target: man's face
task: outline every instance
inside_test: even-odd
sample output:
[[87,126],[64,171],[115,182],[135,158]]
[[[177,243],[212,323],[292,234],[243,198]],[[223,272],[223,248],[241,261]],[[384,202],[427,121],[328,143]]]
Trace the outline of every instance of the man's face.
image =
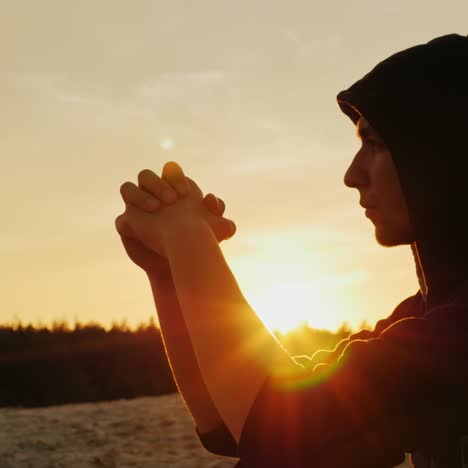
[[362,142],[362,146],[354,158],[344,177],[344,183],[349,187],[358,189],[360,196],[360,203],[366,210],[366,216],[371,220],[375,227],[376,240],[383,246],[392,246],[413,243],[414,235],[410,224],[407,204],[401,188],[399,178],[389,150],[381,138],[362,116],[357,123],[357,133]]

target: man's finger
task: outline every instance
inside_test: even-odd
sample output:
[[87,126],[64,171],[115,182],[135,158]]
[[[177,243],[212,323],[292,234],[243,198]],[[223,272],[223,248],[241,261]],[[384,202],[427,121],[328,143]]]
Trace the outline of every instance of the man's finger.
[[217,198],[219,210],[219,214],[222,215],[224,214],[226,206],[224,201],[218,197]]
[[130,238],[136,238],[135,234],[126,221],[124,213],[115,219],[115,225],[116,229],[120,236],[122,236]]
[[223,217],[218,217],[213,220],[212,228],[214,233],[216,237],[219,242],[226,240],[230,238],[234,235],[236,231],[236,227],[235,223],[231,220],[227,219]]
[[219,214],[220,208],[216,197],[211,193],[210,193],[205,196],[203,201],[205,205],[211,213],[218,216]]
[[162,178],[166,181],[176,190],[179,195],[183,196],[187,194],[189,190],[188,182],[182,169],[176,162],[170,161],[165,164],[163,168],[162,174]]
[[230,230],[229,237],[227,238],[231,238],[236,233],[237,229],[237,227],[234,221],[230,220],[228,220],[230,223]]
[[139,188],[144,190],[153,195],[161,201],[167,204],[174,204],[177,200],[177,194],[170,184],[169,184],[152,171],[148,169],[143,169],[138,175],[138,180]]
[[193,181],[190,177],[186,176],[186,180],[188,185],[189,190],[191,194],[195,194],[200,197],[203,198],[203,193],[199,186]]
[[124,201],[126,205],[131,205],[137,208],[150,212],[156,211],[160,208],[161,204],[160,200],[156,198],[143,189],[141,189],[131,182],[125,182],[120,188],[120,192]]

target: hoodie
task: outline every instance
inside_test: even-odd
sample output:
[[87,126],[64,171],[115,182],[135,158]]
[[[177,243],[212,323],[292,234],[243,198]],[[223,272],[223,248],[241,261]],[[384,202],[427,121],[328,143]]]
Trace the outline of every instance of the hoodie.
[[468,37],[450,34],[396,53],[379,64],[365,76],[336,97],[340,108],[355,124],[362,114],[389,147],[407,203],[415,240],[412,246],[421,287],[415,295],[403,301],[388,318],[377,323],[375,329],[352,335],[327,354],[324,362],[312,369],[299,366],[294,379],[267,378],[257,396],[247,417],[235,455],[231,444],[230,452],[216,451],[216,440],[227,442],[225,427],[205,439],[213,452],[241,457],[240,466],[247,467],[390,468],[403,462],[405,452],[412,453],[415,467],[459,468],[468,466],[465,450],[468,431],[468,267],[468,224],[464,220],[468,199],[466,180],[468,176]]
[[[360,116],[365,117],[389,147],[409,209],[410,219],[416,238],[413,247],[423,297],[427,310],[442,306],[457,298],[468,280],[468,224],[464,219],[468,202],[467,180],[468,176],[468,37],[450,34],[400,52],[380,63],[374,69],[348,89],[339,93],[337,99],[342,110],[356,124]],[[413,457],[414,466],[448,466],[449,460],[460,458],[464,450],[463,436],[461,442],[453,441],[454,449],[458,454],[422,453],[415,450]],[[452,464],[461,467],[464,461],[458,460]]]
[[429,304],[434,305],[445,302],[448,294],[463,282],[466,276],[468,256],[468,223],[464,222],[468,198],[466,186],[468,171],[468,37],[452,34],[437,38],[425,44],[412,47],[394,55],[377,65],[374,69],[348,89],[339,93],[337,99],[342,110],[356,123],[360,115],[364,116],[385,142],[391,152],[407,202],[412,225],[416,234],[416,246],[427,285]]

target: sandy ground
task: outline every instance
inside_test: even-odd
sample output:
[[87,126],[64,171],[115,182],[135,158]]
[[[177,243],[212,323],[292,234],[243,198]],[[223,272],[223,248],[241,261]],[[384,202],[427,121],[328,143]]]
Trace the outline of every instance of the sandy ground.
[[98,403],[78,404],[32,409],[18,409],[0,408],[0,468],[35,468],[136,467],[140,468],[169,467],[232,468],[238,460],[212,454],[204,449],[194,431],[194,424],[178,394]]
[[[169,467],[204,468],[232,468],[238,460],[212,454],[204,449],[195,433],[193,421],[185,407],[179,394],[168,395],[110,402],[68,405],[33,409],[20,409],[0,408],[0,468],[82,468],[86,467],[117,468],[135,467],[142,468]],[[400,467],[411,466],[403,463]]]

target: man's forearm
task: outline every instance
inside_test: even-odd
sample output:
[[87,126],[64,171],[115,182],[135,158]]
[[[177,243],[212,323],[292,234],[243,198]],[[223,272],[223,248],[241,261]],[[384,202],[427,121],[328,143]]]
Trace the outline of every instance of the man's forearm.
[[185,230],[179,229],[171,232],[166,239],[166,252],[178,298],[204,381],[213,400],[225,423],[237,441],[253,401],[266,377],[273,371],[274,364],[294,365],[290,356],[266,328],[244,298],[209,226],[201,222],[189,224]]
[[222,420],[220,415],[213,403],[202,378],[182,313],[179,305],[170,273],[169,271],[160,274],[149,274],[148,278],[150,282],[157,311],[163,340],[167,356],[178,388],[195,422],[198,429],[201,433],[209,432],[222,424]]

